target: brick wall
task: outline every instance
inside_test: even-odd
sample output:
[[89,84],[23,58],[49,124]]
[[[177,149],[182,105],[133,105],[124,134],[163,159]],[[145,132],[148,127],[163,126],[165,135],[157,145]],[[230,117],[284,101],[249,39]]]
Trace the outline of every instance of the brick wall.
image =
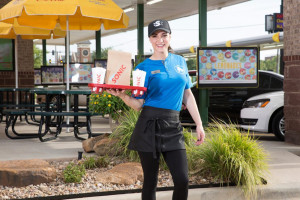
[[[18,81],[19,87],[33,87],[34,85],[34,73],[33,68],[34,64],[33,51],[33,41],[31,40],[22,40],[19,36],[18,41],[18,69],[19,67],[18,74],[19,79]],[[0,87],[14,87],[15,85],[15,71],[0,71]],[[1,0],[0,3],[0,8],[7,4],[10,0]]]
[[300,2],[295,0],[284,0],[284,59],[285,65],[284,74],[285,78],[284,83],[285,98],[284,107],[286,135],[286,142],[300,145],[300,19]]

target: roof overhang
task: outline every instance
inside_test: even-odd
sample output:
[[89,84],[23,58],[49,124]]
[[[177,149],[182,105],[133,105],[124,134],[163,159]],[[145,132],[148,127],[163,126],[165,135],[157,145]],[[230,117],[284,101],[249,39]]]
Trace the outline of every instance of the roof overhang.
[[[133,30],[137,28],[137,4],[144,4],[144,25],[146,26],[150,22],[156,19],[161,19],[172,20],[193,15],[198,13],[198,0],[164,0],[154,4],[150,5],[146,3],[150,0],[114,0],[115,3],[124,9],[132,7],[135,10],[125,13],[130,17],[129,25],[127,29],[123,29],[107,30],[102,29],[101,32],[102,37],[122,32]],[[70,31],[70,44],[75,44],[87,40],[95,39],[95,31]],[[237,4],[249,1],[250,0],[207,0],[207,10],[210,11]],[[53,45],[65,45],[65,39],[49,39],[46,44]],[[34,43],[37,44],[41,44],[41,40],[35,40]]]

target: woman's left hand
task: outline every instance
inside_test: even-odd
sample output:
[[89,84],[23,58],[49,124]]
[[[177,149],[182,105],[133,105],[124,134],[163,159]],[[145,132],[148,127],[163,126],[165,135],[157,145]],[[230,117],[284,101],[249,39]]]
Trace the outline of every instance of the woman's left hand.
[[106,89],[106,92],[115,96],[117,96],[121,98],[125,96],[126,95],[125,90],[113,89]]
[[197,135],[197,139],[196,144],[197,146],[202,144],[204,142],[205,136],[205,132],[203,128],[203,126],[197,126],[196,129]]

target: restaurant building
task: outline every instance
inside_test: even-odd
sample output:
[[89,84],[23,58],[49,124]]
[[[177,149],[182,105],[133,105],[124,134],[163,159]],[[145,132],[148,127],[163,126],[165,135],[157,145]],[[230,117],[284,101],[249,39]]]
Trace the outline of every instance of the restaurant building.
[[[300,11],[300,2],[293,0],[283,0],[284,26],[284,74],[285,78],[284,83],[285,99],[284,112],[285,116],[286,142],[300,145],[300,73]],[[33,44],[32,40],[22,40],[21,37],[18,41],[18,57],[19,69],[18,73],[19,79],[19,87],[34,87],[34,74],[33,67],[34,63],[33,52]],[[15,84],[15,70],[10,71],[0,71],[0,87],[13,87]],[[2,0],[0,3],[0,8],[7,4],[10,0]]]

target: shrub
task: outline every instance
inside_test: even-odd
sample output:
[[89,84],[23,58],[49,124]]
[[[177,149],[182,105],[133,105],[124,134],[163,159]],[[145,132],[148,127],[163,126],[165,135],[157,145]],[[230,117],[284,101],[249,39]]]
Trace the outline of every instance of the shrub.
[[84,161],[83,159],[82,165],[83,165],[85,169],[92,169],[97,167],[96,163],[96,159],[92,156],[90,157],[84,157]]
[[122,152],[121,156],[126,157],[130,160],[133,161],[139,161],[139,157],[137,152],[136,151],[132,151],[127,148],[128,145],[133,131],[135,127],[135,125],[138,119],[140,112],[132,109],[130,109],[126,111],[119,117],[119,124],[117,128],[115,129],[111,135],[112,138],[116,138],[119,140],[116,144],[112,150],[113,151],[118,152]]
[[222,183],[234,183],[238,186],[241,186],[246,197],[253,196],[251,197],[256,197],[256,186],[263,184],[264,180],[266,180],[266,176],[268,173],[267,154],[257,141],[250,137],[248,134],[242,135],[238,129],[232,124],[225,124],[215,121],[215,127],[209,127],[207,130],[207,140],[200,146],[199,151],[196,152],[196,156],[203,159],[202,168],[202,173],[210,173],[214,178]]
[[89,108],[90,112],[101,114],[103,116],[107,114],[111,115],[111,116],[114,120],[118,118],[119,116],[119,112],[128,110],[129,108],[119,97],[115,96],[112,95],[104,91],[102,94],[91,94],[90,97]]
[[107,167],[109,164],[109,160],[108,156],[104,156],[96,157],[91,156],[89,157],[84,157],[84,159],[82,163],[82,165],[83,165],[85,169],[93,169],[99,167]]
[[67,165],[67,166],[63,171],[63,177],[65,182],[68,183],[77,183],[81,182],[82,177],[84,176],[86,172],[84,166],[82,165],[76,165],[76,164],[72,162]]
[[108,167],[109,163],[109,157],[107,156],[100,156],[102,157],[98,157],[95,161],[96,166],[99,167],[104,167],[102,168]]

